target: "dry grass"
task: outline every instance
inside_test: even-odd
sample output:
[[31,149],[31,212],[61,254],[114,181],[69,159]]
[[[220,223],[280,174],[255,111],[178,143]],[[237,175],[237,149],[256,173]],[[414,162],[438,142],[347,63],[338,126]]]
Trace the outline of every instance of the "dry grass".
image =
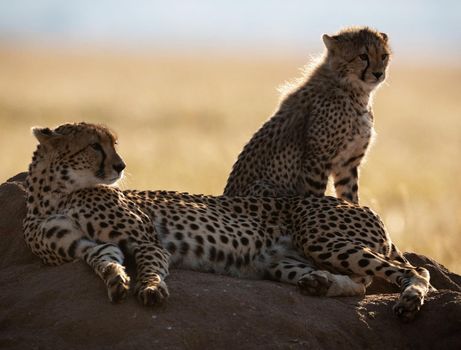
[[[83,120],[107,124],[118,132],[120,139],[120,150],[128,165],[128,175],[123,187],[171,189],[200,193],[221,194],[232,164],[243,145],[277,106],[278,98],[276,86],[298,75],[298,69],[304,62],[298,59],[220,58],[204,55],[200,57],[107,54],[99,52],[75,53],[60,53],[42,50],[24,51],[2,49],[0,53],[0,165],[0,181],[26,168],[35,144],[29,130],[32,125],[52,126],[67,121]],[[394,239],[402,249],[414,251],[432,256],[457,272],[461,272],[461,258],[458,247],[461,242],[461,186],[459,182],[461,171],[460,155],[461,143],[461,67],[416,67],[395,63],[388,84],[377,93],[375,104],[377,141],[362,172],[360,185],[362,202],[374,208],[384,219]]]

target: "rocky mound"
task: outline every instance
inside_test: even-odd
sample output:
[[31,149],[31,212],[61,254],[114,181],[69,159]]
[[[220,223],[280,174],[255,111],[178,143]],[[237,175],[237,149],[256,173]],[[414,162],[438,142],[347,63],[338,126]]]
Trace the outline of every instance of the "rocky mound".
[[153,308],[142,307],[132,295],[123,304],[113,305],[108,302],[102,282],[87,266],[79,262],[58,267],[43,266],[28,250],[22,240],[21,223],[25,214],[24,191],[22,187],[23,175],[19,175],[0,186],[0,349],[244,349],[421,349],[461,349],[461,277],[450,272],[433,260],[414,254],[406,254],[407,258],[415,264],[428,268],[431,273],[432,283],[438,290],[430,295],[416,320],[409,324],[402,324],[392,313],[392,306],[398,296],[390,285],[384,282],[375,283],[364,298],[314,298],[300,295],[295,287],[268,281],[244,280],[223,276],[174,269],[167,281],[171,295],[166,304]]

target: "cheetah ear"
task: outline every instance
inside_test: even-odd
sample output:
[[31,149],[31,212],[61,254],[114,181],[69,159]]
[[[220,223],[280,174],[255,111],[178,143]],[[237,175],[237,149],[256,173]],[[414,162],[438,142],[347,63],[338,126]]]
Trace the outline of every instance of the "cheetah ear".
[[323,43],[324,41],[325,46],[328,50],[332,50],[336,47],[337,41],[337,39],[326,34],[325,33],[322,37]]
[[387,43],[388,39],[388,35],[386,33],[380,32],[381,38],[382,36],[383,41]]
[[33,127],[32,130],[33,135],[36,137],[40,144],[48,143],[50,140],[54,139],[58,136],[60,136],[60,135],[56,133],[49,128]]

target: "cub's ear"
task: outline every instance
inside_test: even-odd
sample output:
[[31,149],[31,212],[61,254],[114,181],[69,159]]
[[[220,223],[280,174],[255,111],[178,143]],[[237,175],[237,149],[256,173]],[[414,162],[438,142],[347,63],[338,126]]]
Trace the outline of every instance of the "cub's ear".
[[325,33],[322,37],[323,43],[324,41],[325,46],[328,50],[332,50],[336,47],[337,43],[337,39],[326,34]]
[[32,130],[33,135],[34,135],[41,145],[42,144],[47,143],[51,141],[52,139],[56,139],[60,135],[56,133],[49,128],[33,127]]
[[382,36],[383,41],[387,43],[388,39],[388,35],[386,33],[380,32],[381,38]]

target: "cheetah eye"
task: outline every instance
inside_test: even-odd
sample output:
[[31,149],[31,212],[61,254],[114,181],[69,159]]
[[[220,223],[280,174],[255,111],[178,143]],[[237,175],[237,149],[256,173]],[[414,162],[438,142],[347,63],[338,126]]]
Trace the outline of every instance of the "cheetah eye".
[[360,57],[359,58],[364,61],[368,61],[368,55],[366,54],[362,54],[358,56]]
[[90,144],[90,147],[94,149],[94,150],[98,150],[98,151],[102,149],[102,147],[100,143],[92,143],[94,144]]
[[387,54],[382,54],[381,58],[382,58],[383,61],[388,58],[389,55]]

